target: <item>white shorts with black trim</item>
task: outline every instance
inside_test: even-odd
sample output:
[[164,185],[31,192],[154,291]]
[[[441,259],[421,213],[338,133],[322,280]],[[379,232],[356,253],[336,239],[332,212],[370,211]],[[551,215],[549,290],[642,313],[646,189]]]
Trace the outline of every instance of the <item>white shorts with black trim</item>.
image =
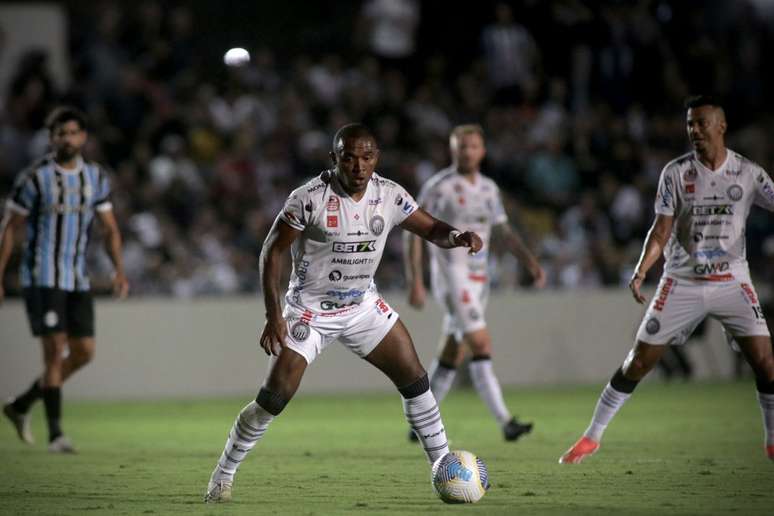
[[675,345],[684,344],[698,325],[709,315],[720,322],[727,333],[733,337],[762,336],[770,335],[757,294],[749,278],[733,278],[726,281],[704,281],[663,276],[636,335],[638,341],[657,345],[668,344]]
[[356,307],[333,314],[320,314],[287,305],[283,313],[288,331],[285,345],[303,356],[309,365],[332,343],[337,340],[358,356],[364,358],[379,344],[400,317],[379,295],[371,295]]

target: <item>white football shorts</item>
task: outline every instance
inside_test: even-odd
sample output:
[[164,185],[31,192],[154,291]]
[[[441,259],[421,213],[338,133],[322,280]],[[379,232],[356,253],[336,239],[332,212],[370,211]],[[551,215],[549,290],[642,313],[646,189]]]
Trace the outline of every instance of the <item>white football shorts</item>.
[[285,342],[286,346],[303,356],[309,365],[332,343],[337,340],[363,359],[380,343],[400,317],[379,295],[368,296],[358,307],[334,314],[318,314],[287,305],[283,313],[287,326],[288,333]]
[[663,276],[636,335],[637,340],[650,344],[684,344],[701,321],[708,316],[713,317],[721,323],[728,334],[734,337],[757,336],[766,336],[770,335],[757,294],[749,278],[737,278],[727,281],[706,281],[686,279]]
[[485,310],[488,302],[489,292],[488,278],[483,277],[475,279],[468,279],[444,285],[434,285],[433,293],[436,300],[441,306],[445,313],[442,325],[443,335],[454,335],[459,341],[463,334],[470,333],[486,327]]

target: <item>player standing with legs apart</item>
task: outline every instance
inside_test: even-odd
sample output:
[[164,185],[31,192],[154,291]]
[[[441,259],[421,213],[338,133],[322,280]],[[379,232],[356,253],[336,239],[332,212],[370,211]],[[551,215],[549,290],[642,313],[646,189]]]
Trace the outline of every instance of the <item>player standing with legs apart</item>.
[[661,173],[655,205],[656,218],[647,236],[640,259],[629,284],[635,300],[642,304],[646,299],[640,292],[642,280],[663,252],[665,259],[664,273],[638,330],[634,347],[604,389],[597,403],[591,423],[579,440],[559,459],[559,463],[578,463],[597,450],[606,427],[642,379],[656,364],[664,352],[666,344],[679,345],[684,343],[698,324],[708,316],[716,318],[736,341],[741,351],[755,373],[758,398],[763,416],[766,455],[774,461],[774,361],[770,336],[757,295],[751,281],[745,251],[745,232],[746,220],[753,203],[774,212],[774,182],[761,167],[726,147],[724,137],[727,128],[724,110],[716,99],[705,95],[687,99],[687,132],[694,151],[669,162]]
[[[423,187],[417,201],[431,214],[454,225],[475,231],[483,240],[482,252],[470,255],[459,249],[430,248],[431,280],[434,297],[445,311],[439,354],[430,367],[430,385],[437,402],[441,402],[449,391],[464,356],[465,346],[471,350],[470,375],[476,390],[499,424],[506,440],[512,441],[531,431],[532,423],[520,423],[506,407],[498,380],[492,368],[492,342],[484,317],[489,292],[488,253],[490,234],[502,239],[510,252],[525,265],[533,277],[535,286],[542,288],[545,283],[545,275],[537,260],[510,226],[500,196],[499,188],[491,179],[481,174],[479,168],[485,155],[484,134],[480,125],[461,125],[454,129],[450,138],[451,166],[438,172]],[[406,252],[406,272],[410,288],[409,303],[419,310],[427,298],[423,280],[422,240],[406,233],[404,245]],[[415,432],[409,431],[409,440],[416,440]]]
[[[443,423],[426,374],[418,359],[411,338],[398,316],[380,296],[373,281],[390,230],[398,225],[442,247],[467,247],[472,254],[482,249],[481,239],[473,232],[462,233],[418,208],[410,195],[399,185],[374,173],[380,152],[371,132],[359,123],[341,127],[334,137],[331,156],[334,167],[292,192],[264,242],[260,260],[260,273],[266,308],[266,323],[260,337],[260,346],[271,356],[269,373],[255,400],[246,405],[238,415],[207,487],[205,502],[230,501],[234,476],[241,462],[264,434],[273,418],[279,415],[296,391],[306,368],[328,345],[337,340],[386,374],[399,390],[408,423],[418,432],[428,459],[431,463],[449,451]],[[291,249],[292,273],[282,310],[279,284],[282,256]]]
[[128,284],[123,271],[120,232],[112,210],[108,177],[103,167],[82,158],[81,151],[87,140],[86,119],[83,113],[71,107],[59,107],[50,114],[46,121],[53,153],[45,157],[20,174],[10,195],[0,233],[0,301],[5,297],[1,281],[13,249],[15,234],[25,226],[26,242],[20,270],[27,314],[33,335],[40,338],[43,347],[44,369],[42,376],[34,379],[29,389],[4,406],[3,412],[13,425],[22,441],[30,445],[34,442],[29,427],[29,408],[39,398],[43,399],[49,431],[49,451],[57,453],[71,453],[75,451],[71,442],[63,433],[60,424],[62,400],[61,386],[68,378],[91,360],[95,350],[93,301],[85,265],[90,228],[95,216],[100,219],[106,230],[106,250],[115,268],[113,283],[114,293],[122,298],[128,294]]

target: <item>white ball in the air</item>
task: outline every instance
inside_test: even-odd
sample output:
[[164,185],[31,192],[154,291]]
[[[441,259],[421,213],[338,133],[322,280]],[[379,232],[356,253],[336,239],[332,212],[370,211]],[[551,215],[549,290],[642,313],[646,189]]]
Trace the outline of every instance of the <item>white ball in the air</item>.
[[246,49],[242,48],[230,48],[224,55],[224,63],[229,66],[242,66],[246,64],[250,61],[250,54]]

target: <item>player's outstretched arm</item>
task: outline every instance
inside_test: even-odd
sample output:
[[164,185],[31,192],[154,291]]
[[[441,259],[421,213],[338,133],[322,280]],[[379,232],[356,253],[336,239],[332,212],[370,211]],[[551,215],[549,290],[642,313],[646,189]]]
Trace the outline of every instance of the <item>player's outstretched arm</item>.
[[400,224],[401,227],[440,247],[445,248],[465,247],[469,248],[469,253],[474,254],[481,250],[483,243],[481,239],[476,233],[468,231],[461,232],[448,224],[433,217],[422,208],[418,208]]
[[426,298],[426,292],[423,281],[423,243],[421,237],[409,232],[405,232],[403,238],[404,260],[405,271],[408,287],[409,285],[409,304],[416,309],[422,309]]
[[642,253],[629,283],[629,286],[636,301],[641,304],[645,302],[646,298],[640,292],[641,285],[649,269],[654,265],[661,255],[670,237],[673,225],[674,217],[661,214],[657,214],[653,224],[649,231],[644,244]]
[[493,229],[497,238],[501,238],[507,247],[510,253],[514,255],[521,263],[523,263],[532,276],[535,288],[543,288],[546,282],[545,273],[535,256],[526,245],[518,233],[512,230],[511,226],[507,222],[495,225]]
[[4,295],[3,280],[6,267],[14,248],[16,231],[22,228],[26,220],[26,216],[8,209],[0,224],[0,304],[4,299]]
[[280,287],[280,280],[284,255],[301,232],[293,228],[277,217],[265,240],[259,258],[260,278],[266,310],[266,322],[259,340],[261,346],[267,355],[272,354],[278,356],[284,344],[287,331],[282,314]]
[[112,286],[114,295],[122,299],[127,297],[129,290],[129,284],[125,275],[124,271],[122,255],[122,239],[120,231],[112,209],[97,211],[100,220],[104,227],[106,232],[105,241],[105,249],[113,264],[114,268],[114,274],[112,282]]

